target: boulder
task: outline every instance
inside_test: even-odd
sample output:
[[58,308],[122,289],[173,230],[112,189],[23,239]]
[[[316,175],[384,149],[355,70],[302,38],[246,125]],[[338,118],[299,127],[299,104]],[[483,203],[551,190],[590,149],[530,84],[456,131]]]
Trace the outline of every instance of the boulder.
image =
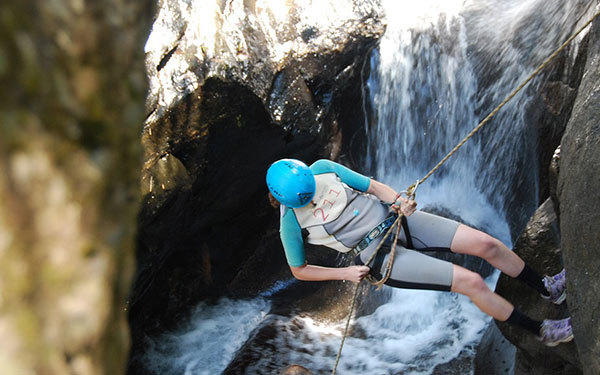
[[0,96],[0,297],[0,371],[4,374],[118,374],[124,371],[129,343],[126,315],[126,298],[133,274],[135,219],[138,210],[139,180],[142,153],[139,143],[146,87],[141,47],[150,25],[151,1],[125,2],[117,0],[94,2],[59,0],[50,2],[34,0],[23,2],[3,2],[0,6],[0,78],[2,85]]
[[493,320],[488,326],[476,350],[476,355],[474,359],[474,375],[502,375],[511,374],[514,370],[515,355],[516,349],[502,334],[497,327]]
[[[590,172],[590,167],[600,165],[600,157],[598,152],[599,134],[597,123],[599,88],[598,84],[599,26],[597,21],[579,45],[579,50],[571,68],[561,58],[556,72],[564,71],[563,75],[551,74],[542,91],[542,96],[545,106],[539,125],[541,134],[549,138],[542,143],[539,155],[541,165],[550,164],[549,174],[541,173],[541,194],[551,196],[538,209],[515,244],[515,250],[527,263],[540,272],[550,274],[558,272],[563,261],[567,274],[567,302],[558,308],[539,299],[536,292],[525,289],[515,280],[502,275],[496,290],[533,318],[560,318],[571,315],[576,339],[572,342],[553,348],[541,347],[531,336],[514,327],[499,322],[499,327],[505,336],[518,348],[515,365],[515,374],[542,374],[549,373],[572,374],[584,373],[595,374],[599,372],[599,325],[594,313],[598,308],[598,273],[599,265],[593,253],[598,240],[598,210],[593,204],[599,184],[597,175]],[[551,155],[550,151],[563,127],[566,128],[559,147]]]
[[[278,280],[290,278],[277,231],[280,213],[267,203],[264,176],[270,163],[282,157],[295,157],[310,163],[321,157],[335,159],[345,152],[355,132],[363,130],[361,76],[372,48],[384,29],[378,2],[353,0],[312,2],[303,0],[294,2],[208,1],[188,3],[174,0],[164,0],[160,4],[151,33],[146,44],[146,72],[150,82],[146,120],[142,134],[144,165],[142,172],[143,201],[138,223],[137,273],[131,294],[129,317],[134,339],[129,372],[143,371],[134,358],[143,350],[143,337],[176,325],[200,300],[212,300],[220,296],[251,297],[269,288]],[[313,252],[321,265],[335,265],[341,261],[336,252],[320,249]]]
[[[513,249],[526,263],[539,273],[552,275],[558,273],[562,268],[558,222],[551,199],[547,199],[537,210],[516,242]],[[504,336],[518,348],[517,357],[515,367],[516,374],[542,374],[553,373],[562,374],[574,367],[581,369],[574,341],[554,347],[547,347],[541,344],[534,335],[518,327],[501,322],[496,322]],[[496,288],[496,292],[514,304],[517,309],[534,319],[557,319],[569,316],[569,311],[566,303],[557,306],[545,300],[534,290],[526,286],[522,282],[502,274]],[[572,276],[567,269],[567,278]],[[528,369],[527,371],[518,369]]]
[[561,143],[560,173],[558,180],[558,198],[560,202],[561,219],[560,223],[561,239],[561,247],[567,275],[567,285],[569,293],[567,298],[574,326],[575,341],[581,362],[581,367],[585,374],[600,374],[600,319],[598,313],[600,309],[600,250],[598,246],[600,242],[600,176],[598,172],[600,161],[600,23],[595,21],[590,31],[590,43],[585,70],[569,123]]
[[587,33],[579,43],[569,46],[548,69],[550,73],[540,89],[539,96],[536,96],[528,111],[531,123],[537,126],[538,141],[539,189],[540,204],[555,192],[556,183],[553,179],[552,172],[547,166],[551,164],[552,158],[560,142],[570,116],[586,62],[589,36]]

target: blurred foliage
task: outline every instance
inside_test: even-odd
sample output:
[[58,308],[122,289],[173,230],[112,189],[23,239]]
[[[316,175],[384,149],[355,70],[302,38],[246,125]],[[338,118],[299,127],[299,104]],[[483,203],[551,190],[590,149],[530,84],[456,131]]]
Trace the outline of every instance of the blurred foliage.
[[[26,0],[0,2],[0,171],[0,214],[10,219],[0,219],[0,237],[5,236],[8,249],[0,258],[0,285],[2,289],[0,320],[13,322],[9,330],[21,339],[11,363],[16,368],[33,368],[37,374],[54,373],[65,366],[75,373],[121,373],[126,359],[128,336],[123,309],[133,271],[135,220],[139,199],[139,174],[142,158],[139,136],[145,115],[144,106],[147,84],[145,79],[143,46],[150,29],[154,5],[153,1],[113,0]],[[50,261],[54,255],[35,225],[46,212],[40,199],[53,196],[52,186],[39,185],[24,187],[17,184],[19,169],[24,166],[41,172],[40,182],[65,184],[65,202],[82,211],[79,231],[80,240],[70,262],[73,270],[56,268]],[[108,317],[97,317],[102,324],[100,337],[94,337],[92,347],[73,347],[74,343],[64,343],[68,338],[46,334],[54,323],[60,331],[60,310],[52,306],[79,285],[85,285],[85,277],[101,279],[97,282],[106,288]],[[109,266],[101,273],[82,276],[77,270],[86,270],[99,258]],[[72,360],[74,356],[83,353],[91,358],[92,365]],[[38,159],[49,163],[30,167],[27,163],[37,163]],[[64,217],[51,217],[44,220],[60,222]],[[0,362],[14,353],[0,353]],[[19,360],[28,364],[15,365]]]

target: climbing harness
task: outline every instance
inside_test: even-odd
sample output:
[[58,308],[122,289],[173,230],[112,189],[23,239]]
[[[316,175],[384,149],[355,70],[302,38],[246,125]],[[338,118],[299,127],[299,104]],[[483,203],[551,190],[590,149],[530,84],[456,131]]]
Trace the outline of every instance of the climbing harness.
[[362,251],[368,247],[370,243],[371,243],[391,227],[394,223],[397,216],[396,214],[390,214],[388,217],[375,227],[369,232],[364,237],[352,250],[353,255],[358,255]]
[[[532,74],[516,88],[466,136],[422,178],[411,185],[402,193],[406,194],[407,198],[414,200],[417,188],[424,182],[434,173],[451,157],[495,115],[506,104],[525,86],[535,77],[570,43],[600,15],[600,11],[593,15],[590,19],[535,69]],[[398,217],[388,230],[384,237],[380,242],[374,252],[365,264],[368,266],[375,257],[381,247],[393,229],[395,229],[395,236],[393,244],[386,267],[386,271],[381,280],[374,280],[370,275],[366,279],[374,286],[378,289],[388,280],[393,264],[400,227],[404,216],[400,211]],[[342,350],[348,331],[351,318],[356,304],[360,282],[355,285],[350,312],[349,312],[341,342],[332,372],[332,375],[336,375],[336,370],[340,359]],[[408,240],[407,232],[406,236]]]

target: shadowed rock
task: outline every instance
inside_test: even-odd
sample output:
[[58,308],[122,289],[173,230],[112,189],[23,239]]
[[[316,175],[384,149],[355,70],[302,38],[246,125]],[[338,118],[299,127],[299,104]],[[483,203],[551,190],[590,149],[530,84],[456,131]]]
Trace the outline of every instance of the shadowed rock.
[[71,374],[86,375],[123,373],[129,344],[126,316],[126,300],[133,274],[135,219],[138,208],[141,149],[139,142],[147,84],[143,72],[143,46],[151,20],[152,1],[129,2],[118,0],[88,1],[30,1],[0,2],[0,220],[0,373],[5,374]]
[[[202,300],[211,300],[225,294],[240,297],[256,296],[279,280],[291,277],[283,255],[277,230],[279,213],[267,204],[264,176],[270,163],[282,157],[295,157],[310,163],[319,158],[336,158],[346,149],[355,132],[363,131],[361,77],[367,56],[384,29],[377,1],[320,2],[320,7],[335,7],[335,17],[322,18],[306,1],[265,3],[247,2],[195,2],[189,6],[177,0],[163,1],[146,46],[146,71],[151,83],[147,106],[147,118],[143,131],[144,167],[142,171],[143,204],[140,212],[136,278],[131,295],[130,322],[134,338],[129,372],[143,371],[135,356],[143,350],[143,337],[173,327],[187,315],[189,308]],[[318,264],[335,265],[340,262],[335,251],[318,251]],[[316,289],[306,288],[302,295],[314,293]]]
[[[514,250],[528,265],[542,274],[554,275],[562,269],[562,262],[560,248],[560,238],[557,220],[552,201],[548,199],[539,208],[530,220],[526,228],[516,241]],[[535,336],[521,328],[501,322],[497,322],[498,326],[506,338],[521,350],[523,354],[517,356],[516,369],[530,369],[531,373],[560,373],[568,368],[580,366],[574,342],[559,345],[555,347],[545,347]],[[546,300],[542,299],[539,293],[517,280],[502,274],[496,288],[496,292],[514,304],[516,308],[536,320],[549,319],[557,319],[569,316],[566,302],[557,306]],[[530,373],[524,370],[520,370],[516,373]],[[571,276],[567,271],[567,279]]]
[[569,123],[561,144],[560,172],[558,182],[558,197],[560,201],[560,217],[561,245],[567,276],[568,302],[573,322],[575,339],[581,362],[583,372],[590,375],[600,373],[600,261],[600,177],[598,171],[600,167],[600,22],[594,21],[590,33],[590,45],[585,70]]

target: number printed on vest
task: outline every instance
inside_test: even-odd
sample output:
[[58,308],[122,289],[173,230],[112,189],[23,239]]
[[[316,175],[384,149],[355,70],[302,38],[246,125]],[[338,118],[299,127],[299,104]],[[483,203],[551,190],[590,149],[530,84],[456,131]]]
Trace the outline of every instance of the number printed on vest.
[[323,222],[325,222],[329,214],[325,215],[324,210],[322,208],[318,208],[313,211],[313,216],[315,217],[319,216],[317,215],[317,211],[320,211],[321,213]]
[[[330,214],[325,214],[325,210],[331,209],[334,205],[336,201],[331,201],[327,199],[324,199],[322,204],[322,208],[318,208],[314,210],[313,211],[313,215],[314,217],[318,217],[318,211],[320,211],[322,219],[324,223]],[[330,189],[328,195],[332,195],[334,192],[336,197],[339,196],[340,192],[332,189]],[[328,203],[329,207],[326,206]]]
[[336,195],[336,197],[339,196],[340,192],[338,191],[336,191],[332,189],[330,189],[329,193],[330,195],[333,191]]

